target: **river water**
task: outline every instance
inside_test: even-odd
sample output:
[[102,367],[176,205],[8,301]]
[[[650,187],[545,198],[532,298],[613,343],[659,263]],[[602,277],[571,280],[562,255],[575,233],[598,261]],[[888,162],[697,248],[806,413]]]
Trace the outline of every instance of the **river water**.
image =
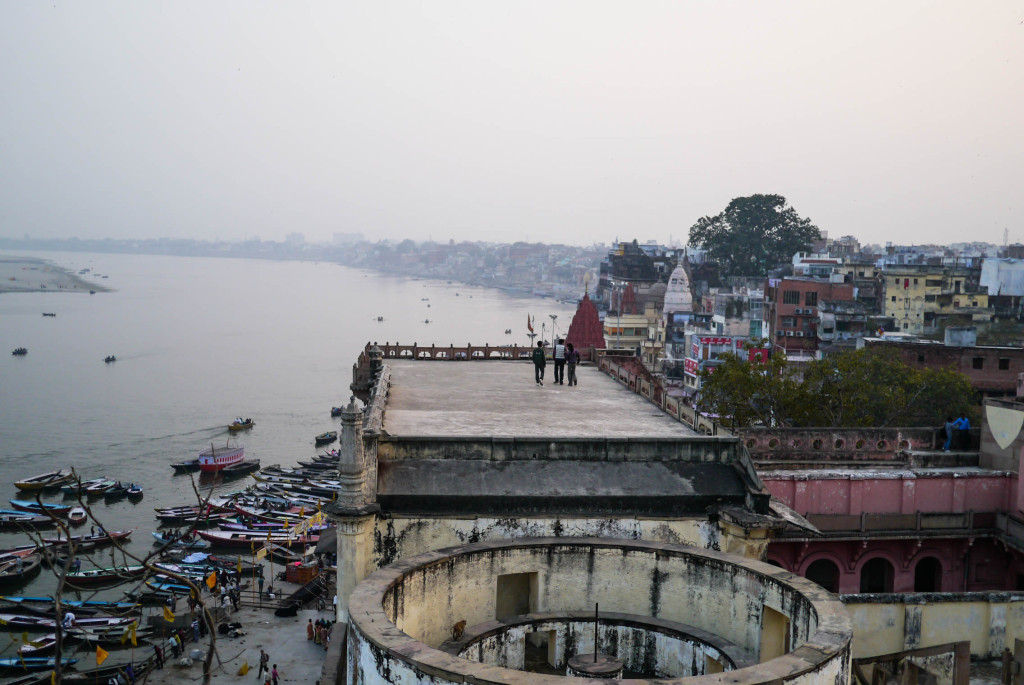
[[[52,469],[74,467],[85,478],[104,476],[142,483],[146,497],[139,503],[94,501],[95,513],[111,529],[134,528],[132,551],[149,552],[156,524],[152,509],[196,502],[189,476],[173,476],[171,462],[194,458],[201,449],[228,441],[226,426],[235,416],[253,417],[256,427],[239,437],[248,458],[288,465],[316,454],[313,436],[339,427],[329,408],[347,402],[352,364],[367,341],[432,344],[527,344],[526,315],[536,315],[537,327],[555,313],[560,333],[566,331],[575,308],[552,300],[513,296],[500,291],[452,283],[387,276],[326,263],[47,252],[4,253],[42,258],[74,271],[84,268],[109,277],[95,282],[114,290],[94,295],[65,292],[0,294],[0,481],[8,494],[0,500],[0,509],[18,494],[13,481]],[[39,578],[17,592],[25,594],[46,594],[54,585],[45,568]],[[0,548],[26,542],[23,533],[0,533]],[[30,352],[15,358],[9,351],[24,345]],[[222,491],[238,489],[252,479],[233,482]],[[106,355],[116,355],[117,363],[104,364]],[[524,368],[524,383],[533,378]]]

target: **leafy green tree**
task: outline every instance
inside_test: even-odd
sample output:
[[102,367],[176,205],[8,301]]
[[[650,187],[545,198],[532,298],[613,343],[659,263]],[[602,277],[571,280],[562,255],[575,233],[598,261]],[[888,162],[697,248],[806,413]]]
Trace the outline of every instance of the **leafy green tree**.
[[719,265],[723,276],[765,276],[772,267],[780,263],[789,262],[795,253],[809,249],[812,241],[820,237],[819,229],[806,218],[801,218],[782,195],[755,195],[733,199],[723,212],[713,217],[701,217],[689,230],[689,245],[703,248]]
[[787,364],[784,353],[776,349],[769,364],[752,364],[731,355],[712,372],[703,371],[700,406],[705,410],[721,416],[726,424],[740,427],[755,426],[859,427],[940,426],[946,416],[976,412],[976,395],[967,377],[951,367],[935,369],[913,367],[903,363],[894,349],[866,348],[842,353],[810,362],[801,368]]

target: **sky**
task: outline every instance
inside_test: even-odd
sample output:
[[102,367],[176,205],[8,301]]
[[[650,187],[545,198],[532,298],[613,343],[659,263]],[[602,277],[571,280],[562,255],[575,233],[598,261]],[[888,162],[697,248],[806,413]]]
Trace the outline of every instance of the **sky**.
[[311,242],[330,241],[334,233],[361,233],[368,239],[528,241],[589,245],[618,239],[683,243],[696,219],[721,212],[732,198],[758,193],[777,193],[832,237],[854,235],[864,243],[950,243],[970,240],[1024,242],[1024,7],[1017,1],[673,1],[613,2],[598,0],[271,2],[260,1],[86,2],[0,0],[0,237],[281,239],[298,232]]

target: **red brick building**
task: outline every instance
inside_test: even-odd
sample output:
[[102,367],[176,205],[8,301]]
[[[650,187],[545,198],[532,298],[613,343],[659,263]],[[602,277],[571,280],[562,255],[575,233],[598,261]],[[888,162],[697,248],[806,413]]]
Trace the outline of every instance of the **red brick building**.
[[851,301],[855,299],[855,288],[851,283],[833,282],[824,278],[788,277],[781,279],[768,279],[764,292],[765,303],[764,307],[765,325],[763,329],[775,348],[782,348],[791,359],[811,359],[819,357],[819,341],[817,335],[819,314],[818,303],[824,301]]

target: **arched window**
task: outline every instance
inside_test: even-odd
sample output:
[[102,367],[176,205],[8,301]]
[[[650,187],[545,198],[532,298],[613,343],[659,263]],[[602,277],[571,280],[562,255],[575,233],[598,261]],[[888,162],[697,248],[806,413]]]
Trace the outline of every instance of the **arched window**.
[[839,586],[839,568],[835,563],[827,559],[819,559],[810,564],[806,571],[806,578],[811,581],[819,585],[830,592],[837,593]]
[[941,579],[942,569],[940,561],[934,557],[923,557],[917,564],[915,568],[914,583],[914,592],[937,592],[941,591]]
[[888,593],[893,591],[893,568],[889,561],[881,557],[876,557],[864,564],[861,569],[860,580],[860,593]]

